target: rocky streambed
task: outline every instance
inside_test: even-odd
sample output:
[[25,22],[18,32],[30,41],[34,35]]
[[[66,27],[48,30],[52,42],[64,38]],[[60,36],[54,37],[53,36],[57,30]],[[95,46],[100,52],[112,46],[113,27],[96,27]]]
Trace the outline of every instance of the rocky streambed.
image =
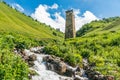
[[[29,74],[30,79],[33,80],[114,80],[114,77],[112,76],[105,76],[100,73],[97,71],[92,70],[88,63],[87,59],[83,59],[83,69],[78,66],[74,67],[70,66],[63,61],[63,60],[58,57],[56,57],[52,55],[48,55],[43,53],[43,47],[35,47],[28,50],[26,49],[20,53],[18,54],[21,54],[22,58],[29,64],[30,68],[30,70],[34,71],[37,74],[32,75],[34,74]],[[17,52],[16,50],[15,52]]]

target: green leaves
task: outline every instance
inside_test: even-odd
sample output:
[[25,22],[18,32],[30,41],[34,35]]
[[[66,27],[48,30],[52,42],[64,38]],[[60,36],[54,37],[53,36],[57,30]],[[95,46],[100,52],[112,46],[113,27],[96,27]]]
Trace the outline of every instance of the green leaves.
[[104,66],[105,62],[104,64],[104,58],[99,56],[93,56],[89,57],[90,64],[91,63],[95,63],[97,67],[101,67]]
[[4,52],[3,50],[1,51],[0,52],[0,80],[24,80],[22,79],[26,78],[26,80],[28,80],[28,65],[23,61],[22,60],[19,56],[14,54],[15,53],[11,53],[10,51],[4,49]]

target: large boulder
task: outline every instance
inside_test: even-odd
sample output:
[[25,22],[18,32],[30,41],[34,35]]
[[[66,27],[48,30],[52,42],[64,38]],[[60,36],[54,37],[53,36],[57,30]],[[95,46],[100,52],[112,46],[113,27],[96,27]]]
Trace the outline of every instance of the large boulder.
[[61,61],[58,66],[61,73],[67,72],[66,71],[66,64],[65,63]]
[[50,63],[54,61],[54,58],[51,56],[45,56],[44,58],[43,56],[43,61]]
[[51,70],[56,72],[60,74],[62,74],[66,72],[66,65],[63,61],[62,62],[60,58],[53,56],[47,56],[43,58],[43,61],[46,61],[46,65],[48,70]]
[[67,68],[65,73],[63,74],[69,77],[75,77],[75,75],[82,76],[83,74],[81,71],[80,67],[76,66],[78,67],[74,68],[70,66],[67,65]]

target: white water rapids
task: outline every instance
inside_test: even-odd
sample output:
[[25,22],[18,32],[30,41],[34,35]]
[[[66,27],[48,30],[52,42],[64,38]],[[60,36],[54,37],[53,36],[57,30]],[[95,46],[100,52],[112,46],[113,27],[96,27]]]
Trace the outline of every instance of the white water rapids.
[[[39,74],[37,75],[32,76],[32,80],[74,80],[74,78],[72,77],[68,77],[60,75],[55,72],[48,70],[47,69],[45,64],[47,63],[43,61],[43,57],[48,56],[49,55],[43,54],[38,54],[34,53],[29,50],[25,50],[25,52],[28,54],[26,55],[30,55],[35,54],[37,56],[37,60],[34,61],[34,66],[29,68],[32,70],[34,70]],[[81,77],[81,79],[79,80],[89,80],[85,77]],[[36,48],[32,48],[32,50],[38,50]],[[83,73],[85,72],[83,71],[82,71]]]

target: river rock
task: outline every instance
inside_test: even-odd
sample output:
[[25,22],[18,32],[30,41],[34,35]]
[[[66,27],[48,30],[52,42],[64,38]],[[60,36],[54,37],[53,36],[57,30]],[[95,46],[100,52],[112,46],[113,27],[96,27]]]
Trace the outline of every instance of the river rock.
[[34,65],[34,61],[28,61],[29,66],[32,67]]
[[46,61],[46,65],[48,70],[51,70],[56,72],[60,74],[62,74],[66,72],[66,65],[63,61],[62,62],[60,58],[53,56],[47,56],[43,58],[43,61]]
[[74,80],[87,80],[89,79],[85,77],[75,76]]
[[72,68],[68,67],[67,66],[66,72],[63,74],[69,77],[75,76],[75,72]]
[[54,60],[55,59],[51,56],[47,56],[43,58],[43,61],[45,61],[49,63],[53,62]]
[[84,58],[83,61],[83,69],[85,70],[89,69],[89,67],[88,60]]
[[30,51],[35,53],[39,53],[39,54],[43,52],[43,47],[33,47],[35,48],[30,48]]
[[23,56],[23,58],[27,63],[29,59],[29,56]]
[[33,54],[29,56],[29,61],[35,61],[37,57],[35,56],[37,55]]
[[106,80],[114,80],[114,76],[108,75],[107,77],[106,75]]
[[51,65],[53,65],[54,71],[60,74],[64,74],[62,73],[66,72],[66,65],[63,61],[59,61],[55,60],[56,61],[51,62]]
[[82,73],[80,72],[75,72],[75,76],[76,75],[82,76]]
[[65,63],[61,61],[57,66],[58,67],[58,71],[60,74],[64,74],[62,73],[66,72],[66,64]]
[[102,75],[99,75],[98,80],[106,80],[104,75],[100,74]]
[[90,70],[86,70],[86,73],[89,79],[96,80],[106,80],[104,74],[103,76],[100,72],[91,70],[89,69]]

